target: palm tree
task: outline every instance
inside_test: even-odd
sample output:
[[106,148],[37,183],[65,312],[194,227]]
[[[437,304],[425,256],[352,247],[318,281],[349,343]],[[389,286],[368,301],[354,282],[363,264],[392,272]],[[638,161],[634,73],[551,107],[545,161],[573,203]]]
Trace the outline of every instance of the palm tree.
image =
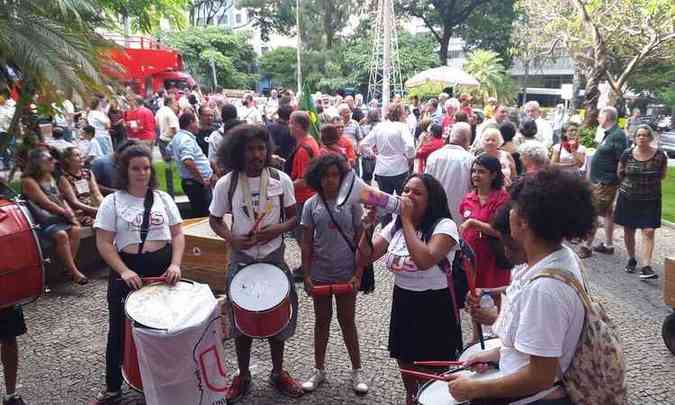
[[464,66],[464,70],[478,80],[480,84],[477,88],[467,89],[471,94],[485,103],[488,97],[496,97],[502,102],[512,101],[514,93],[513,85],[502,63],[501,57],[495,52],[481,49],[477,49],[469,54],[466,62]]
[[102,66],[110,60],[104,54],[112,45],[94,31],[95,27],[105,26],[109,23],[94,0],[0,0],[0,87],[20,87],[21,94],[8,136],[0,140],[0,150],[4,150],[17,132],[21,113],[34,95],[39,94],[42,102],[48,104],[58,99],[57,90],[89,97],[93,91],[104,89],[104,78],[101,72]]

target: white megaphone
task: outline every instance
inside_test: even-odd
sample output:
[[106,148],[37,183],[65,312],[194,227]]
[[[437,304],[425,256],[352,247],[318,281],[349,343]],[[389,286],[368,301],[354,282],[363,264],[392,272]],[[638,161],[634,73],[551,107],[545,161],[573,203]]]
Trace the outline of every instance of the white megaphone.
[[400,201],[398,197],[385,193],[367,184],[360,178],[352,170],[345,175],[339,188],[336,202],[338,207],[349,206],[360,203],[376,207],[388,214],[398,214],[400,211]]

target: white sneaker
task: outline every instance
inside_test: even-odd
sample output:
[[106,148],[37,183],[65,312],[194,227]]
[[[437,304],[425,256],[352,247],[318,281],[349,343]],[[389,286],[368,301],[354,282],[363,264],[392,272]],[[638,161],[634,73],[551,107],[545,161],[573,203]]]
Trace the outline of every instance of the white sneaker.
[[352,372],[352,387],[355,392],[362,395],[367,393],[369,389],[367,384],[364,382],[363,369],[353,369]]
[[325,381],[325,370],[315,369],[315,371],[308,381],[304,382],[302,385],[303,390],[307,392],[311,392],[315,390],[319,385]]

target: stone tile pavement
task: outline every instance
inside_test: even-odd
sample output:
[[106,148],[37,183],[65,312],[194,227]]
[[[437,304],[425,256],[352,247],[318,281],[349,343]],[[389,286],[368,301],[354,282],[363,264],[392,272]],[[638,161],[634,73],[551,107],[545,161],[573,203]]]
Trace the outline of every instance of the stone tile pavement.
[[[20,338],[21,355],[19,390],[29,404],[87,404],[102,386],[104,379],[104,351],[107,317],[105,304],[106,272],[102,269],[90,274],[90,284],[81,288],[65,282],[51,283],[52,291],[24,309],[30,333]],[[596,297],[602,301],[619,328],[624,341],[628,367],[628,380],[631,404],[675,404],[675,358],[665,347],[661,338],[661,322],[672,310],[662,302],[661,280],[641,282],[635,274],[627,274],[622,271],[626,258],[622,248],[613,256],[596,255],[586,261],[591,288]],[[271,365],[268,346],[264,341],[255,341],[252,359],[253,391],[241,404],[398,404],[403,402],[403,392],[395,362],[389,358],[386,347],[392,284],[392,277],[379,266],[376,270],[377,288],[374,294],[359,296],[357,315],[363,362],[371,391],[367,396],[359,397],[352,392],[349,380],[350,366],[336,320],[332,324],[327,360],[328,381],[315,392],[295,401],[280,398],[266,381]],[[301,292],[300,315],[297,333],[287,344],[286,365],[293,376],[303,380],[311,374],[313,363],[313,314],[310,300]],[[657,232],[656,270],[661,276],[664,255],[674,255],[675,229],[663,228]],[[294,242],[290,240],[286,258],[292,267],[299,265],[299,253]],[[235,361],[233,343],[226,344],[228,372],[235,372]],[[126,393],[122,404],[142,404],[142,398],[136,393]],[[618,229],[616,247],[623,246]]]

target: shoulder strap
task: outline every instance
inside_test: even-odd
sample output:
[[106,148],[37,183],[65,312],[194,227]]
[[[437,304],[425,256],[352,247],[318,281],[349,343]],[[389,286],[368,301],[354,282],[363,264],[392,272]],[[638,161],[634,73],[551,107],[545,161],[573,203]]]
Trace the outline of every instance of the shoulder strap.
[[[284,195],[283,186],[282,188],[282,192],[279,197],[280,207],[280,222],[284,222],[286,217],[285,216],[285,212],[284,201],[285,203]],[[270,167],[269,169],[270,173],[270,177],[275,180],[280,181],[280,172],[275,168]]]
[[231,173],[231,177],[227,196],[230,207],[231,210],[234,211],[232,205],[234,193],[235,193],[239,178],[239,172],[237,171],[232,171]]
[[144,208],[143,218],[140,231],[141,242],[140,242],[138,250],[138,254],[141,254],[146,240],[149,232],[150,219],[150,215],[152,207],[154,203],[154,190],[149,187],[143,202]]
[[588,311],[592,311],[591,303],[591,299],[585,289],[574,275],[570,272],[566,270],[553,268],[549,268],[544,270],[539,274],[529,279],[528,284],[537,279],[544,278],[549,278],[557,280],[567,285],[574,290],[582,302],[587,312]]
[[356,253],[356,248],[346,235],[335,219],[333,214],[330,208],[322,196],[319,194],[320,197],[323,204],[325,208],[328,213],[331,220],[334,225],[351,250],[355,253]]

